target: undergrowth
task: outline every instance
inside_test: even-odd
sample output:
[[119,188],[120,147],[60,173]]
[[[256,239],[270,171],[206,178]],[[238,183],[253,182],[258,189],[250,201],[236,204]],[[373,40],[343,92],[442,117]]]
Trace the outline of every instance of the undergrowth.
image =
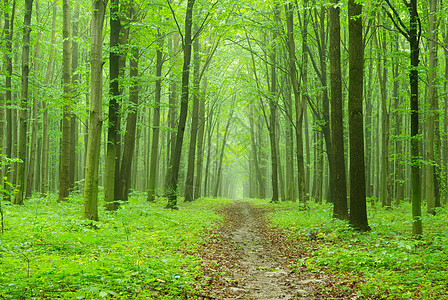
[[203,199],[190,203],[180,203],[178,211],[164,210],[165,201],[154,203],[145,202],[143,195],[134,195],[128,204],[122,205],[117,212],[108,212],[100,207],[100,222],[93,222],[81,218],[82,196],[78,195],[71,196],[67,202],[57,203],[57,195],[51,195],[45,198],[35,198],[28,200],[25,206],[4,205],[5,221],[5,232],[0,237],[0,299],[105,299],[110,298],[133,299],[180,299],[195,294],[196,278],[200,274],[201,262],[196,252],[198,246],[206,237],[205,231],[215,226],[220,218],[212,209],[226,201],[213,199]]
[[[318,205],[310,202],[305,210],[299,203],[288,202],[268,206],[274,207],[269,215],[272,225],[285,229],[291,239],[300,240],[303,246],[311,250],[303,257],[297,259],[297,269],[320,273],[334,273],[345,290],[362,299],[448,299],[448,208],[438,209],[435,216],[429,215],[423,217],[424,236],[418,240],[412,238],[411,209],[408,203],[393,208],[369,207],[368,215],[371,232],[361,233],[352,230],[347,222],[332,219],[332,205],[328,204]],[[255,200],[258,205],[267,206],[266,201]],[[321,289],[332,289],[327,286]]]

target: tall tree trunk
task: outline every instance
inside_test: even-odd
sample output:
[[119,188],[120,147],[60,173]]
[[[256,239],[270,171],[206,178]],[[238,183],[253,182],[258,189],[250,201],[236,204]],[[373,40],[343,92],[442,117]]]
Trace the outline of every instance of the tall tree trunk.
[[70,158],[72,141],[71,140],[71,104],[72,100],[71,83],[71,50],[70,15],[71,11],[70,6],[70,0],[64,0],[63,3],[63,95],[64,101],[62,121],[61,157],[60,167],[59,196],[58,201],[63,201],[69,196],[70,184],[70,165],[71,167]]
[[102,114],[102,67],[103,63],[102,56],[102,37],[105,11],[107,2],[103,0],[92,0],[92,7],[91,32],[91,81],[89,131],[88,136],[86,160],[86,169],[85,184],[83,204],[83,217],[92,220],[98,220],[98,179],[101,138],[101,131],[103,119]]
[[[138,68],[139,52],[137,48],[133,48],[132,51],[132,56],[130,60],[130,73],[131,85],[129,93],[129,98],[131,105],[130,111],[128,113],[126,124],[126,132],[124,138],[124,143],[123,156],[121,161],[120,174],[120,186],[121,184],[119,199],[123,201],[127,201],[130,187],[131,170],[134,153],[136,128],[139,97],[139,91]],[[138,166],[134,163],[134,167]]]
[[303,104],[301,101],[299,91],[299,84],[297,76],[296,62],[295,49],[295,45],[293,33],[293,14],[292,12],[293,8],[291,3],[285,5],[286,18],[287,28],[287,39],[289,59],[289,67],[291,80],[295,101],[296,117],[295,115],[296,127],[297,152],[298,174],[298,187],[299,201],[306,202],[305,175],[303,152],[303,133],[302,129],[303,119]]
[[157,165],[159,161],[158,153],[159,149],[160,115],[161,90],[163,59],[162,54],[163,40],[159,35],[159,44],[158,48],[156,52],[156,80],[155,95],[153,115],[153,134],[151,152],[150,170],[149,175],[148,188],[147,201],[154,202],[156,197],[156,184],[158,175],[157,172]]
[[23,26],[22,55],[21,97],[20,105],[19,118],[18,158],[22,161],[17,165],[16,186],[17,191],[13,203],[19,205],[24,205],[25,177],[25,169],[27,161],[26,156],[26,152],[27,148],[26,143],[28,110],[27,105],[28,105],[29,83],[29,62],[30,42],[31,22],[32,8],[33,0],[25,0],[25,9]]
[[[272,197],[271,202],[275,203],[279,201],[279,193],[278,172],[279,170],[278,165],[277,134],[277,72],[276,68],[277,58],[276,53],[277,49],[275,45],[277,37],[277,28],[274,28],[272,38],[273,44],[270,57],[271,63],[271,88],[269,100],[270,113],[269,124],[270,147],[271,149],[271,168],[272,166],[271,175],[272,193]],[[278,8],[279,7],[275,6],[274,11],[274,18],[277,22],[278,18]]]
[[435,156],[435,146],[436,144],[435,137],[438,132],[438,104],[437,75],[437,54],[438,46],[436,41],[438,40],[437,25],[437,0],[429,0],[429,7],[430,12],[429,19],[429,29],[428,29],[430,37],[429,42],[429,62],[428,95],[429,113],[427,130],[428,128],[428,141],[426,149],[426,152],[428,164],[426,166],[426,190],[427,212],[433,214],[435,213],[436,201],[435,197],[437,193],[435,189],[438,184],[438,166],[438,157]]
[[[48,189],[49,163],[49,131],[48,110],[44,108],[43,112],[43,116],[42,145],[42,166],[41,175],[42,173],[41,187],[40,191],[42,196],[46,196]],[[57,6],[57,1],[55,0],[52,4],[52,32],[51,45],[56,45],[56,28]],[[54,51],[54,46],[50,48],[50,52],[44,84],[45,85],[49,83],[52,76],[52,72],[54,63],[53,55]],[[43,107],[47,107],[45,99],[43,102]]]
[[207,87],[207,77],[204,77],[202,85],[203,85],[203,89],[199,99],[200,103],[199,106],[198,129],[197,154],[197,161],[195,182],[194,199],[200,198],[202,194],[202,171],[203,167],[204,145],[204,136],[206,123],[205,114],[205,99]]
[[[378,53],[377,72],[380,86],[381,100],[381,146],[381,162],[380,166],[381,173],[379,174],[380,178],[380,200],[383,206],[391,207],[391,190],[390,181],[389,158],[389,112],[387,108],[387,70],[385,53],[382,53],[383,57]],[[385,52],[387,46],[385,33],[380,42],[379,40],[379,31],[377,30],[374,36],[376,47],[380,53],[381,49]]]
[[334,176],[334,198],[333,217],[344,220],[348,218],[346,180],[344,146],[343,106],[342,89],[341,58],[340,43],[340,9],[337,1],[333,1],[333,4],[330,8],[329,16],[330,28],[330,78],[331,100],[331,122],[332,144],[332,149],[334,160],[333,164]]
[[104,182],[105,206],[107,210],[116,210],[119,204],[115,200],[115,182],[116,166],[119,129],[119,99],[120,95],[119,84],[119,61],[120,53],[119,44],[121,26],[119,8],[119,0],[111,0],[110,9],[110,49],[109,60],[110,74],[109,97],[109,119],[107,141],[107,145]]
[[419,101],[419,91],[418,87],[419,83],[418,76],[419,54],[420,31],[419,29],[419,17],[417,9],[417,0],[410,0],[409,4],[410,22],[409,34],[410,52],[411,67],[410,74],[410,81],[411,97],[410,101],[411,115],[411,176],[412,194],[411,198],[412,202],[413,230],[413,234],[417,236],[421,236],[423,232],[421,216],[421,190],[420,175],[419,138],[419,121],[418,117]]
[[365,171],[364,151],[363,112],[363,88],[364,48],[362,32],[363,27],[362,10],[362,6],[353,0],[348,0],[348,7],[349,29],[349,115],[350,157],[350,223],[356,230],[365,231],[370,230],[367,219],[366,200]]
[[294,156],[293,152],[294,150],[293,129],[293,125],[292,121],[293,117],[291,90],[291,86],[287,77],[284,85],[285,111],[288,119],[286,122],[286,133],[285,166],[286,174],[285,172],[286,192],[286,197],[283,199],[286,201],[295,201],[295,191],[294,168]]
[[[77,87],[80,82],[80,77],[77,71],[78,66],[79,62],[79,46],[77,41],[79,33],[79,25],[80,7],[77,3],[74,9],[74,15],[72,35],[73,36],[72,43],[72,59],[71,63],[72,77],[72,94],[75,101],[79,98],[79,92],[77,91]],[[70,179],[69,183],[70,189],[75,189],[75,182],[78,178],[77,177],[77,168],[81,161],[78,161],[78,156],[76,152],[77,145],[78,139],[78,125],[77,118],[76,114],[72,112],[71,117],[71,131],[70,164]]]
[[[6,111],[6,121],[7,125],[6,136],[6,149],[5,153],[8,158],[12,158],[12,154],[13,138],[12,134],[13,130],[12,121],[12,74],[13,70],[12,55],[12,41],[14,29],[15,10],[16,2],[17,1],[13,0],[11,11],[5,10],[4,14],[5,22],[5,43],[6,41],[5,50],[5,71],[6,76],[5,81],[5,94],[4,105],[8,107]],[[11,201],[11,192],[12,192],[10,184],[6,184],[12,182],[12,170],[11,165],[5,165],[5,175],[1,177],[6,177],[6,182],[4,188],[6,193],[2,194],[6,201]],[[6,8],[10,5],[8,0],[4,1]]]
[[[190,130],[190,139],[187,172],[185,186],[185,201],[189,202],[193,201],[194,197],[194,173],[195,167],[196,149],[196,145],[198,129],[199,108],[200,94],[200,49],[199,36],[197,36],[193,44],[194,58],[193,83],[193,100],[192,121]],[[200,28],[195,24],[195,31],[197,32]]]
[[[39,32],[35,47],[35,52],[33,57],[34,73],[34,88],[33,90],[34,94],[32,106],[32,120],[31,141],[29,153],[29,162],[27,176],[27,180],[25,198],[27,199],[31,198],[34,185],[36,158],[37,143],[38,121],[38,99],[40,94],[39,91],[38,76],[39,78],[39,67],[40,45],[41,32]],[[39,26],[40,24],[40,11],[39,6],[37,1],[36,4],[36,21]]]
[[176,139],[175,146],[175,150],[171,159],[170,171],[171,173],[170,180],[168,184],[168,202],[165,208],[172,209],[177,209],[178,179],[179,171],[182,148],[185,126],[188,110],[189,86],[190,63],[191,57],[192,36],[191,32],[193,19],[193,9],[195,0],[188,0],[185,20],[184,47],[184,62],[182,72],[182,91],[181,100],[180,115]]

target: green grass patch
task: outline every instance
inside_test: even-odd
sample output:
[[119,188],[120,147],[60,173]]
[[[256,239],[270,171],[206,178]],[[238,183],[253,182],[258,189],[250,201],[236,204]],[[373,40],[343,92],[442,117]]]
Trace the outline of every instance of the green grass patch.
[[100,207],[100,222],[92,222],[81,218],[82,196],[74,195],[66,202],[57,203],[57,195],[51,195],[45,198],[35,198],[28,200],[25,206],[4,205],[5,217],[5,233],[0,236],[0,299],[98,299],[102,298],[143,299],[179,299],[195,293],[196,279],[201,271],[201,261],[197,254],[198,245],[204,242],[207,230],[217,226],[220,217],[212,210],[228,201],[213,199],[201,199],[192,203],[180,203],[178,211],[164,210],[165,201],[154,203],[146,202],[143,195],[134,195],[128,204],[121,206],[117,212],[108,212]]
[[360,233],[352,230],[346,222],[332,219],[332,205],[328,204],[319,205],[309,202],[309,209],[302,210],[300,205],[296,203],[267,204],[267,201],[255,200],[256,205],[274,207],[272,212],[267,215],[274,226],[286,229],[291,239],[301,239],[310,250],[308,254],[297,261],[297,266],[312,272],[329,272],[335,274],[344,284],[348,280],[355,284],[345,284],[348,289],[362,297],[377,299],[448,299],[448,208],[438,209],[436,216],[428,215],[423,217],[424,235],[422,239],[416,240],[412,238],[411,209],[410,205],[406,203],[392,209],[375,208],[369,207],[369,222],[372,232]]

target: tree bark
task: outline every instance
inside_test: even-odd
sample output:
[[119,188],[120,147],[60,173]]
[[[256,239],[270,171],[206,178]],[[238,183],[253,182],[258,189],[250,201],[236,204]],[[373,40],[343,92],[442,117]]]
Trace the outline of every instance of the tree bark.
[[[429,33],[430,37],[429,42],[429,62],[428,95],[429,113],[427,130],[428,128],[428,141],[426,149],[426,152],[428,164],[426,166],[426,190],[427,212],[435,215],[436,199],[436,193],[438,196],[438,189],[436,192],[436,187],[438,187],[438,158],[435,154],[435,147],[437,143],[436,138],[438,131],[438,120],[439,116],[438,109],[438,94],[436,78],[437,80],[437,65],[438,61],[437,52],[438,47],[436,43],[438,39],[437,26],[437,0],[429,0],[429,7],[430,12],[429,17]],[[438,203],[440,207],[440,199]]]
[[[120,181],[121,189],[120,187],[121,194],[118,195],[122,201],[128,201],[129,187],[130,189],[131,170],[134,153],[135,143],[135,138],[139,97],[139,88],[140,90],[138,75],[138,68],[139,52],[137,48],[132,50],[132,56],[130,60],[130,73],[131,85],[129,93],[129,98],[131,105],[131,107],[128,113],[126,124],[126,132],[124,138],[124,143],[123,156],[121,161],[120,174]],[[137,167],[135,163],[133,167]]]
[[299,84],[297,76],[296,62],[295,49],[295,45],[293,33],[293,21],[292,4],[285,4],[286,19],[287,27],[287,39],[289,59],[289,70],[295,101],[296,116],[295,117],[296,124],[295,131],[296,129],[297,151],[298,175],[298,187],[299,201],[304,203],[307,201],[305,185],[305,173],[303,153],[303,134],[302,130],[303,118],[303,104],[301,101],[299,91]]
[[[5,94],[4,105],[9,106],[6,111],[6,122],[7,126],[6,135],[6,146],[5,153],[8,158],[12,158],[13,135],[12,134],[13,130],[12,121],[12,110],[11,106],[12,102],[12,75],[13,71],[12,54],[12,41],[14,29],[14,25],[16,1],[13,0],[11,11],[5,10],[4,14],[5,22],[4,28],[5,30],[5,74]],[[11,165],[5,165],[5,175],[1,177],[6,177],[6,182],[11,183],[12,181],[12,170]],[[5,183],[4,188],[7,193],[3,193],[3,198],[8,201],[11,201],[11,192],[12,192],[10,184]],[[9,0],[5,0],[5,6],[9,7]]]
[[172,209],[177,209],[178,183],[178,179],[181,155],[186,121],[188,110],[189,86],[189,81],[192,39],[191,34],[193,15],[193,9],[195,0],[188,0],[185,20],[184,47],[184,62],[182,72],[182,89],[180,113],[175,145],[175,149],[172,156],[170,168],[171,176],[169,176],[168,191],[167,189],[168,197],[168,202],[165,208]]
[[26,154],[27,144],[26,146],[27,130],[28,106],[29,82],[29,62],[30,42],[31,22],[32,8],[33,0],[25,0],[25,9],[23,26],[22,53],[22,65],[21,88],[21,96],[19,116],[19,127],[18,150],[18,158],[22,161],[17,165],[16,182],[16,187],[17,191],[13,203],[19,205],[24,205],[25,177],[25,169],[27,161]]
[[200,102],[199,107],[198,130],[197,153],[197,161],[195,182],[194,199],[199,199],[202,195],[202,171],[203,167],[204,145],[204,136],[206,123],[205,114],[205,98],[207,86],[207,76],[203,80],[203,88],[201,96],[199,100]]
[[111,0],[110,9],[110,46],[109,63],[110,73],[109,96],[109,118],[106,156],[104,182],[105,206],[107,210],[116,210],[119,206],[118,202],[115,202],[115,178],[119,130],[119,99],[120,95],[119,84],[119,61],[120,53],[119,44],[121,26],[119,10],[119,0]]
[[91,79],[90,102],[90,111],[88,141],[86,159],[86,168],[85,185],[83,201],[83,217],[92,220],[98,220],[98,180],[101,137],[101,131],[103,119],[102,114],[102,67],[103,63],[102,56],[102,37],[105,11],[107,2],[100,0],[92,0],[92,7],[91,32]]
[[330,79],[331,101],[331,122],[332,144],[332,149],[334,160],[333,164],[334,176],[334,198],[333,217],[344,220],[348,219],[346,180],[344,148],[343,104],[342,91],[341,57],[340,44],[340,8],[337,1],[334,1],[330,8],[329,16],[330,28]]
[[155,95],[153,115],[153,134],[151,152],[150,170],[149,175],[148,188],[147,201],[154,202],[156,198],[156,183],[158,174],[157,173],[157,165],[159,160],[158,156],[159,146],[160,120],[160,113],[161,91],[162,75],[163,59],[162,54],[163,40],[159,35],[159,44],[158,48],[156,52],[156,80]]
[[349,115],[350,157],[350,223],[353,228],[360,231],[366,231],[370,230],[367,219],[366,200],[365,171],[364,152],[363,109],[363,88],[364,48],[362,32],[363,26],[362,21],[362,6],[353,0],[348,0],[348,7],[349,29]]
[[70,158],[72,144],[71,137],[71,104],[72,100],[71,83],[71,41],[70,16],[71,12],[70,5],[70,0],[64,0],[63,3],[63,97],[64,101],[62,121],[61,157],[60,167],[59,190],[60,188],[58,201],[64,201],[69,196],[70,188]]
[[[195,168],[196,148],[196,144],[198,132],[199,104],[201,96],[200,93],[200,49],[199,36],[197,36],[193,44],[194,58],[193,83],[193,101],[192,120],[191,125],[189,150],[187,172],[185,186],[185,201],[189,202],[193,201],[194,197],[194,172]],[[197,32],[200,28],[195,24],[195,31]]]

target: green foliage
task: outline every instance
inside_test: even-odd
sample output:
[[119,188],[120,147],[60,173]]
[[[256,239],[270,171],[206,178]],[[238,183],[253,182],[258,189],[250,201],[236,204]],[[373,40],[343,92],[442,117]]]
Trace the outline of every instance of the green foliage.
[[188,204],[181,204],[178,211],[165,210],[162,203],[147,203],[142,196],[133,196],[129,204],[122,205],[117,212],[100,211],[101,223],[80,219],[81,197],[73,196],[66,202],[56,203],[57,195],[52,195],[45,198],[36,198],[29,200],[26,206],[5,206],[5,234],[0,237],[0,298],[7,299],[34,298],[92,299],[109,298],[136,299],[178,299],[194,293],[193,281],[200,271],[201,262],[196,253],[199,244],[204,242],[205,230],[215,226],[219,218],[211,209],[223,202],[215,199],[204,199]]
[[303,268],[312,272],[322,272],[335,273],[341,282],[346,282],[347,278],[353,283],[347,287],[351,292],[366,298],[377,299],[444,299],[448,294],[447,284],[448,276],[448,225],[446,221],[448,216],[448,209],[438,209],[436,216],[429,215],[424,217],[425,235],[421,240],[414,240],[410,229],[411,217],[409,213],[411,206],[407,203],[394,209],[370,208],[369,217],[372,233],[359,233],[351,229],[345,222],[331,218],[332,212],[332,206],[328,204],[324,205],[309,204],[311,209],[299,210],[299,204],[287,202],[275,205],[275,209],[269,216],[275,226],[287,229],[291,239],[301,239],[312,250],[306,255],[297,260],[297,268]]

